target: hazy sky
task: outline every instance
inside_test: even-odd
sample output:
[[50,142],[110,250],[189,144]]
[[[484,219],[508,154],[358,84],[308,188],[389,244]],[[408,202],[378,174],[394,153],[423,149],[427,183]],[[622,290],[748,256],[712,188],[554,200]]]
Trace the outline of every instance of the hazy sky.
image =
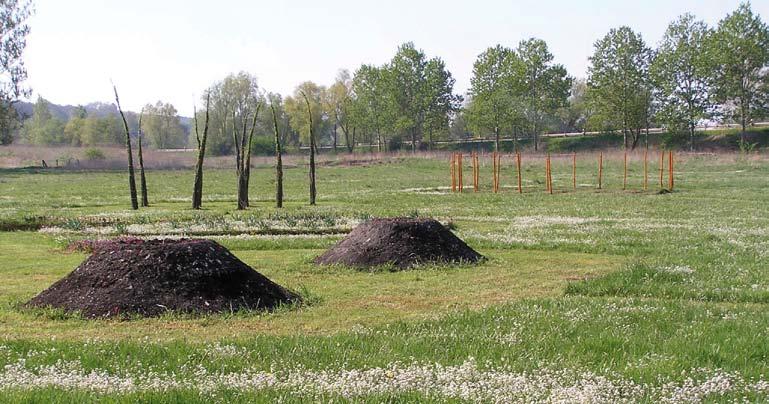
[[[160,100],[172,102],[182,114],[191,115],[192,106],[206,87],[230,73],[245,70],[257,76],[263,89],[288,94],[304,79],[329,85],[340,68],[356,69],[362,63],[387,63],[401,42],[412,41],[430,56],[442,56],[457,81],[455,90],[463,94],[468,87],[474,60],[484,49],[498,43],[513,47],[524,38],[537,37],[546,40],[558,63],[563,63],[571,75],[584,78],[593,43],[610,29],[625,24],[642,33],[648,44],[656,45],[669,22],[688,10],[713,25],[738,6],[739,0],[600,0],[588,1],[566,0],[500,1],[398,0],[381,1],[327,0],[257,1],[235,0],[203,1],[189,0],[35,0],[36,15],[30,21],[32,30],[25,56],[33,92],[59,104],[77,104],[111,100],[110,78],[118,85],[124,108],[138,111],[144,103]],[[753,1],[753,10],[766,21],[769,14],[769,1]]]

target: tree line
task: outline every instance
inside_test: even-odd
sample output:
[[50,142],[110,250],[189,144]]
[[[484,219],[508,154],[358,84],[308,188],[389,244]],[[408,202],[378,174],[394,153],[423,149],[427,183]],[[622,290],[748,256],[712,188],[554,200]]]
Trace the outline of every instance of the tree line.
[[[284,150],[307,149],[313,139],[320,146],[351,152],[362,146],[378,151],[394,150],[406,146],[413,150],[431,148],[438,139],[492,138],[498,151],[501,138],[512,138],[515,148],[523,138],[537,150],[543,133],[555,131],[597,131],[621,133],[626,149],[647,142],[649,127],[665,127],[671,135],[686,136],[693,149],[697,124],[708,120],[741,124],[743,142],[749,126],[769,113],[769,28],[746,2],[711,27],[688,12],[670,23],[656,49],[649,46],[639,33],[626,26],[612,29],[595,43],[586,78],[574,78],[556,60],[543,39],[529,38],[512,47],[497,45],[484,50],[474,62],[470,88],[464,96],[454,93],[455,80],[440,57],[430,57],[410,42],[402,44],[388,62],[381,65],[362,65],[354,71],[341,70],[329,86],[305,81],[289,95],[268,92],[258,84],[255,75],[245,72],[231,74],[210,86],[206,93],[211,109],[196,113],[210,115],[209,155],[242,154],[242,146],[257,154],[274,154],[274,125],[278,126]],[[17,140],[33,144],[68,145],[122,144],[121,123],[116,114],[92,115],[80,107],[65,121],[51,114],[48,102],[39,97],[28,120],[18,129]],[[138,116],[143,116],[142,134],[146,146],[158,148],[198,147],[196,138],[192,136],[192,120],[180,117],[173,105],[159,101],[148,105],[139,114],[126,112],[126,120],[135,138],[138,131]],[[254,114],[256,106],[263,105],[270,113]],[[231,125],[239,126],[241,135],[233,137]],[[248,136],[248,144],[242,145],[244,127]],[[307,102],[312,114],[307,115]]]

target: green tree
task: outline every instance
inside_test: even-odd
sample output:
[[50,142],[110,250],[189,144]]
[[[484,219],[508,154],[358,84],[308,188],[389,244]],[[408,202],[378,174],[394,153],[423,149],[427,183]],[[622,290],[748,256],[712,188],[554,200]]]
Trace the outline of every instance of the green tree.
[[[317,141],[317,137],[311,140],[311,131],[315,136],[323,132],[324,118],[328,118],[328,114],[324,107],[323,99],[326,91],[325,87],[319,85],[311,81],[307,81],[300,84],[295,90],[293,95],[285,98],[284,102],[285,110],[289,118],[291,127],[299,132],[302,144],[308,145]],[[304,97],[302,94],[306,95],[310,104],[311,115],[309,115]],[[312,121],[312,131],[310,123]]]
[[32,12],[31,1],[21,0],[7,0],[0,2],[0,144],[10,144],[13,140],[13,133],[19,126],[20,117],[14,106],[19,99],[31,95],[31,90],[23,85],[28,75],[22,58],[26,43],[26,38],[30,30],[27,21]]
[[721,113],[727,118],[738,122],[741,126],[741,142],[745,142],[746,128],[758,118],[765,116],[769,107],[769,29],[759,16],[753,13],[749,3],[742,3],[735,11],[720,21],[710,43],[712,56],[716,62],[714,89],[715,99],[721,104]]
[[426,92],[425,97],[426,107],[424,123],[425,130],[428,136],[428,144],[431,148],[436,134],[448,134],[451,119],[459,110],[462,101],[462,97],[453,93],[453,88],[455,80],[447,69],[442,59],[438,58],[433,58],[428,61],[426,68]]
[[386,77],[389,106],[393,110],[394,130],[408,135],[411,139],[412,151],[416,151],[417,141],[421,138],[427,107],[425,100],[427,90],[426,80],[427,59],[424,52],[415,48],[413,43],[409,42],[400,46],[394,57],[386,68]]
[[583,79],[577,79],[573,81],[568,100],[568,105],[560,109],[558,113],[558,118],[560,122],[560,131],[565,132],[586,132],[586,125],[590,115],[590,110],[586,99],[587,93],[587,82]]
[[642,130],[648,126],[651,100],[650,82],[648,73],[651,55],[651,51],[646,45],[641,36],[628,27],[624,26],[617,29],[611,29],[607,35],[596,42],[594,54],[589,58],[590,64],[588,71],[588,95],[590,106],[595,112],[593,117],[604,128],[614,129],[618,127],[622,130],[624,147],[636,147]]
[[63,144],[65,140],[64,133],[64,122],[53,116],[50,110],[50,103],[41,97],[38,97],[33,109],[33,114],[31,118],[25,122],[24,131],[24,136],[29,143],[39,145],[58,145]]
[[711,56],[707,51],[707,47],[710,31],[704,22],[696,20],[693,15],[688,13],[681,16],[669,25],[658,48],[650,68],[650,73],[656,90],[655,95],[659,106],[658,117],[670,132],[684,129],[688,132],[690,140],[690,150],[694,149],[695,129],[698,122],[707,117],[712,108],[710,96],[712,72]]
[[353,119],[362,130],[375,135],[378,150],[382,151],[387,141],[385,132],[392,120],[388,114],[387,105],[387,91],[383,68],[370,65],[363,65],[355,72],[352,84],[352,91],[354,95],[354,102],[352,110]]
[[495,143],[495,150],[499,150],[500,136],[502,132],[512,132],[513,127],[520,118],[520,114],[515,101],[511,86],[511,68],[518,62],[514,51],[500,45],[486,49],[480,54],[474,64],[469,93],[470,97],[467,109],[467,121],[474,130],[481,133],[490,132],[494,135]]
[[155,148],[159,149],[163,149],[184,147],[188,142],[187,137],[176,108],[172,104],[158,101],[154,104],[147,104],[143,109],[143,119],[142,126],[144,134]]
[[567,73],[563,65],[553,63],[553,56],[548,49],[546,42],[540,39],[532,38],[521,42],[516,50],[517,60],[512,69],[511,85],[514,93],[521,102],[525,121],[528,130],[533,137],[536,151],[538,147],[540,134],[544,131],[547,118],[566,105],[573,79]]
[[353,102],[352,79],[348,70],[344,69],[339,71],[334,83],[325,93],[324,102],[324,109],[328,114],[332,123],[332,131],[333,149],[336,150],[337,146],[338,129],[342,129],[345,139],[345,144],[349,152],[353,152],[355,141],[352,132],[353,115],[352,110]]
[[87,115],[86,109],[82,106],[78,106],[73,112],[70,118],[67,122],[64,128],[64,134],[65,142],[73,146],[80,146],[83,142],[83,138],[85,130],[85,122]]
[[428,59],[423,51],[416,49],[413,43],[409,42],[400,46],[390,63],[383,68],[387,102],[385,106],[387,113],[393,121],[393,130],[406,135],[410,137],[414,152],[418,142],[422,140],[425,130],[438,127],[442,128],[446,125],[444,119],[450,118],[450,113],[456,110],[460,99],[452,94],[454,81],[450,73],[446,70],[444,62],[439,58]]

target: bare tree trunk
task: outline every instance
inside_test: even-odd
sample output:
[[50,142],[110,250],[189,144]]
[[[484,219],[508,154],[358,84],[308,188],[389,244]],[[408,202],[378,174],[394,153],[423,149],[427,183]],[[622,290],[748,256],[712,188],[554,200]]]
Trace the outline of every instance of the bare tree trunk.
[[202,140],[199,135],[196,109],[194,109],[195,129],[196,138],[198,145],[198,153],[194,183],[193,187],[192,206],[193,209],[200,209],[202,205],[203,173],[203,167],[209,123],[209,113],[210,93],[206,100],[206,115]]
[[338,120],[335,120],[333,131],[333,151],[335,152],[337,151],[337,147],[338,137],[337,130],[339,125],[338,124]]
[[143,161],[142,142],[143,140],[142,127],[143,109],[140,115],[138,125],[138,155],[140,170],[140,182],[141,196],[142,200],[141,205],[143,207],[149,207],[148,198],[146,179]]
[[283,178],[282,155],[280,136],[277,122],[277,118],[274,106],[271,103],[271,107],[274,124],[275,143],[276,163],[276,208],[283,208]]
[[245,195],[246,206],[250,206],[249,194],[250,178],[251,161],[252,143],[255,129],[259,112],[261,107],[261,103],[257,102],[256,110],[252,121],[252,125],[249,133],[247,145],[245,160],[244,174],[245,176],[245,187],[244,191]]
[[315,139],[312,118],[312,112],[310,102],[306,94],[302,92],[304,98],[307,106],[309,122],[310,150],[310,158],[309,181],[310,205],[316,205],[316,178],[315,155]]
[[132,209],[137,210],[139,208],[137,196],[132,151],[130,135],[130,131],[124,114],[121,107],[116,86],[112,85],[114,90],[116,103],[124,125],[126,140],[126,147],[128,160],[129,182],[129,190]]
[[495,151],[499,151],[500,136],[500,132],[498,127],[496,127],[494,128],[495,138]]

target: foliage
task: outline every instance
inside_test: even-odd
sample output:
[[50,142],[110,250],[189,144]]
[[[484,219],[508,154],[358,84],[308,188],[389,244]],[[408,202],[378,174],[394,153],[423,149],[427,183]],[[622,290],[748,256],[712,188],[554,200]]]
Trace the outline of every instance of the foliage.
[[743,142],[746,127],[769,112],[769,27],[751,9],[749,3],[742,3],[735,11],[720,21],[710,43],[712,56],[716,62],[714,93],[716,100],[721,104],[720,113],[729,119],[740,124],[743,132]]
[[650,73],[655,86],[655,97],[659,104],[658,118],[670,131],[674,132],[683,128],[690,136],[690,149],[694,148],[695,127],[702,120],[708,118],[712,108],[711,94],[712,76],[712,57],[707,46],[711,32],[705,23],[697,20],[690,14],[684,14],[669,25],[658,48],[650,68]]
[[179,148],[185,147],[188,143],[187,135],[183,126],[181,125],[180,118],[175,107],[171,104],[158,101],[154,104],[147,104],[143,109],[144,118],[143,116],[142,130],[143,134],[150,142],[152,146],[158,149]]
[[518,61],[512,69],[511,84],[521,103],[524,119],[524,125],[527,131],[534,139],[534,145],[536,150],[539,142],[539,136],[544,129],[547,116],[555,113],[558,109],[567,105],[570,87],[573,80],[567,73],[565,67],[560,64],[552,64],[553,58],[544,40],[532,38],[521,42],[516,50]]
[[244,128],[250,128],[251,120],[256,110],[258,103],[262,102],[262,96],[258,86],[256,77],[246,72],[240,72],[236,74],[230,74],[222,80],[215,83],[207,90],[206,94],[210,94],[210,130],[207,149],[214,155],[223,155],[231,153],[236,150],[235,137],[242,132]]
[[104,152],[100,149],[96,148],[87,148],[83,153],[84,156],[86,160],[92,161],[96,161],[105,160],[106,156]]
[[23,84],[27,77],[27,71],[22,58],[26,45],[26,38],[30,31],[27,21],[33,10],[30,0],[8,0],[0,3],[0,145],[12,143],[12,133],[18,126],[19,115],[13,105],[21,98],[28,97],[32,91]]
[[625,147],[635,147],[639,141],[641,130],[648,126],[651,100],[651,89],[648,72],[651,55],[651,49],[647,47],[640,34],[626,26],[615,29],[611,29],[607,35],[595,43],[595,52],[590,58],[590,65],[588,71],[588,91],[591,107],[595,112],[592,118],[592,125],[599,128],[618,128],[622,130]]

